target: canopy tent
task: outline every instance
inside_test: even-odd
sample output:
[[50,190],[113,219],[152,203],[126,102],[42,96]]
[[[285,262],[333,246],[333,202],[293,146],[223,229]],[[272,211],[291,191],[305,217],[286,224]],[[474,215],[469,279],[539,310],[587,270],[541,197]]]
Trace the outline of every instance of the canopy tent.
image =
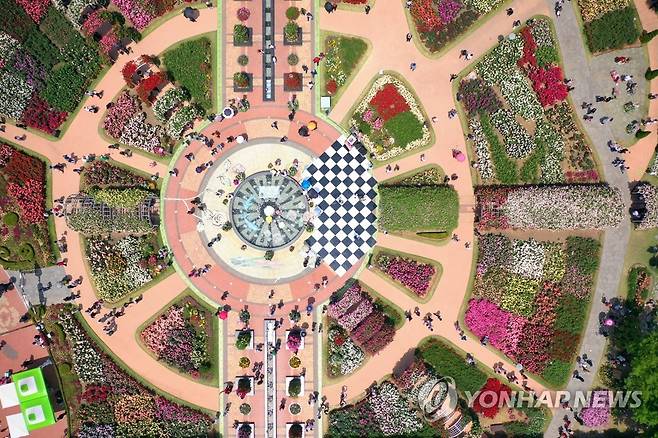
[[54,424],[55,422],[53,410],[48,395],[48,393],[41,368],[35,368],[14,374],[12,378],[15,389],[27,430],[32,431]]
[[0,405],[3,409],[15,406],[19,404],[16,388],[13,382],[11,382],[0,386]]
[[10,415],[6,417],[9,431],[11,438],[17,438],[24,437],[29,435],[29,431],[26,423],[22,414],[20,413],[18,414]]

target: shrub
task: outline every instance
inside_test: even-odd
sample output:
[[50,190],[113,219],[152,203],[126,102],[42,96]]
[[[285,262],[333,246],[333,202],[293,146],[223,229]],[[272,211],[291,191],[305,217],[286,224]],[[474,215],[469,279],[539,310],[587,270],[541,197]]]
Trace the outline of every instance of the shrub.
[[238,350],[242,350],[246,349],[249,344],[250,344],[252,335],[251,336],[251,331],[246,330],[239,332],[239,333],[236,340],[236,347]]
[[58,49],[39,29],[35,27],[27,34],[26,39],[23,43],[23,47],[46,68],[50,68],[59,62],[61,55]]
[[250,84],[250,80],[249,75],[245,72],[236,72],[233,76],[234,85],[239,88],[245,88],[249,86]]
[[463,357],[457,352],[443,342],[433,337],[420,346],[418,352],[421,358],[437,372],[441,376],[448,377],[452,377],[458,390],[462,392],[468,391],[474,393],[482,388],[487,380],[487,375],[475,367],[467,366]]
[[244,55],[240,55],[237,59],[237,61],[240,66],[244,66],[248,65],[249,61],[249,60],[248,56],[243,54]]
[[284,40],[288,42],[293,42],[297,41],[298,37],[299,27],[294,21],[289,21],[284,27],[283,32],[284,30]]
[[286,17],[290,20],[294,21],[295,20],[300,16],[300,12],[299,8],[292,6],[286,9]]
[[65,65],[53,71],[49,76],[42,94],[43,98],[53,107],[59,110],[69,112],[73,112],[76,108],[81,100],[86,80],[70,63]]
[[240,414],[247,415],[251,412],[251,408],[250,404],[246,403],[242,403],[239,407]]
[[593,52],[597,52],[612,49],[620,48],[625,45],[631,44],[637,40],[640,34],[637,22],[635,8],[631,5],[622,9],[611,11],[597,19],[585,24],[585,32],[587,36],[589,48]]
[[299,62],[299,57],[295,53],[291,53],[287,58],[287,61],[290,66],[294,66],[298,64]]
[[292,397],[296,397],[300,395],[301,391],[301,379],[297,377],[291,379],[288,385],[288,394]]
[[380,226],[389,231],[451,231],[457,226],[458,210],[459,203],[457,193],[452,187],[446,186],[405,187],[400,186],[381,186],[380,190]]
[[491,124],[489,116],[485,114],[481,114],[480,119],[483,133],[489,146],[497,180],[504,184],[513,184],[517,182],[517,168],[515,163],[507,154],[505,148]]
[[650,135],[650,131],[641,130],[641,129],[637,131],[636,130],[635,136],[637,139],[641,139],[646,137]]
[[237,12],[237,17],[241,22],[247,21],[251,14],[249,9],[245,7],[240,7]]
[[3,222],[8,226],[14,226],[18,223],[19,219],[19,217],[17,213],[13,212],[7,212],[3,218]]
[[658,77],[658,69],[654,70],[653,71],[650,67],[646,69],[645,75],[645,79],[649,81],[653,80],[654,78]]
[[240,24],[235,24],[233,30],[234,42],[237,44],[245,44],[249,42],[250,36],[250,31],[248,27],[244,25]]

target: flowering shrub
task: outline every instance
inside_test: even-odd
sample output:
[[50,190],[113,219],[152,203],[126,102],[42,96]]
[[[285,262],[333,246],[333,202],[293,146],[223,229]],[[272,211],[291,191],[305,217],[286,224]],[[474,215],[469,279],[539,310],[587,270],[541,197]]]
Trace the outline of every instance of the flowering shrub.
[[241,21],[247,21],[251,14],[249,9],[245,7],[240,7],[237,12],[237,18]]
[[32,97],[28,105],[22,115],[21,121],[29,126],[40,130],[49,134],[54,134],[66,119],[68,114],[66,112],[58,111],[53,108],[35,93]]
[[100,39],[99,44],[101,49],[105,54],[109,54],[109,52],[119,44],[119,38],[113,29],[109,31]]
[[334,35],[327,37],[324,42],[324,50],[325,56],[324,61],[325,87],[328,95],[332,95],[336,93],[338,89],[344,85],[364,55],[367,49],[367,45],[365,41],[360,38]]
[[148,26],[152,20],[157,17],[142,8],[143,3],[133,0],[113,0],[111,1],[121,10],[122,14],[130,20],[138,30],[141,30]]
[[578,0],[578,6],[582,17],[585,22],[589,22],[599,18],[609,12],[625,8],[629,4],[628,0]]
[[457,0],[439,0],[437,7],[438,11],[438,15],[442,23],[446,24],[454,21],[457,17],[462,8],[462,4]]
[[540,68],[530,71],[528,75],[532,81],[534,91],[536,92],[540,102],[544,107],[552,105],[567,98],[568,94],[567,88],[563,81],[562,69],[558,66],[554,66],[549,68]]
[[163,84],[166,80],[166,76],[164,72],[158,71],[141,80],[137,86],[136,91],[141,100],[146,103],[150,104],[152,100],[154,90]]
[[[481,388],[479,396],[474,399],[473,404],[473,410],[478,413],[488,418],[494,418],[497,414],[500,408],[498,402],[503,396],[500,394],[511,394],[511,389],[495,378],[488,378],[486,384]],[[489,406],[492,402],[493,399],[493,406]],[[488,406],[484,408],[483,404]]]
[[393,279],[412,291],[420,297],[424,297],[427,293],[436,271],[433,265],[428,263],[421,263],[411,258],[405,258],[385,253],[380,253],[375,260],[375,266],[385,273]]
[[15,0],[25,11],[29,17],[37,23],[40,23],[50,5],[50,0]]
[[127,85],[132,86],[130,87],[134,86],[133,77],[137,70],[137,64],[133,61],[129,61],[123,66],[122,71],[122,75]]
[[505,148],[507,153],[510,157],[518,159],[526,157],[535,149],[536,145],[524,127],[519,124],[511,111],[501,109],[493,113],[490,120],[493,126],[502,134],[505,139]]
[[86,35],[90,36],[94,34],[98,28],[99,28],[103,25],[105,21],[101,16],[101,10],[95,10],[89,14],[83,23],[81,29]]
[[114,186],[119,187],[136,186],[147,187],[150,181],[144,178],[122,168],[114,166],[106,161],[96,160],[84,167],[81,176],[82,185],[87,187],[98,186],[104,187],[107,186]]

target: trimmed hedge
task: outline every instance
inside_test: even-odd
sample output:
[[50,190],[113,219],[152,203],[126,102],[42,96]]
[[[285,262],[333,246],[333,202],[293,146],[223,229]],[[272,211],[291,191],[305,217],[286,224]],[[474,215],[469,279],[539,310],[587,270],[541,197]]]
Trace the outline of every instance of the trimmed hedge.
[[609,12],[597,19],[585,24],[585,31],[587,38],[589,47],[592,52],[598,52],[610,49],[622,48],[625,45],[634,43],[640,35],[640,31],[634,7],[632,5],[621,9]]
[[459,202],[457,192],[451,186],[429,186],[417,187],[395,186],[379,186],[380,201],[379,206],[380,216],[379,220],[382,228],[389,231],[412,231],[416,232],[429,231],[446,231],[450,232],[457,226]]
[[53,71],[49,76],[46,82],[46,85],[42,93],[42,97],[53,107],[59,110],[73,113],[81,99],[86,81],[84,77],[70,64],[67,64]]
[[212,100],[211,96],[212,80],[211,75],[212,71],[211,62],[211,43],[208,38],[204,37],[190,41],[184,42],[177,47],[164,53],[163,61],[166,69],[172,80],[179,83],[182,87],[189,91],[194,101],[207,110],[212,107]]
[[640,36],[640,42],[644,44],[645,44],[649,42],[657,35],[658,35],[658,29],[656,29],[648,33],[646,30],[643,30],[641,35]]
[[476,367],[467,365],[464,358],[456,351],[442,341],[432,338],[420,345],[416,353],[441,376],[446,377],[452,377],[458,390],[462,393],[466,391],[473,393],[481,389],[487,380],[487,375]]

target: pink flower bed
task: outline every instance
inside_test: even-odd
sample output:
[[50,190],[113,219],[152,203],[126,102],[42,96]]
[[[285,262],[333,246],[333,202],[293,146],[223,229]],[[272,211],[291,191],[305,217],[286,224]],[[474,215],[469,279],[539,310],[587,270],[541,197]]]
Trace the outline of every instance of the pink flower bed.
[[156,17],[143,10],[139,2],[132,0],[111,0],[134,25],[137,29],[141,30],[148,26],[152,20]]
[[591,406],[583,408],[580,414],[584,425],[588,427],[595,428],[606,425],[610,419],[610,411],[609,400],[607,391],[594,391],[592,397]]
[[87,35],[92,35],[104,22],[100,15],[100,10],[96,10],[89,14],[85,20],[82,26],[82,31]]
[[351,331],[373,311],[373,304],[367,299],[363,299],[358,305],[352,312],[342,315],[338,320],[339,324],[347,331]]
[[436,271],[433,265],[426,263],[421,263],[413,259],[381,254],[377,260],[377,267],[393,279],[412,291],[420,297],[424,297],[427,293]]
[[141,108],[139,101],[127,92],[123,92],[111,108],[107,112],[103,124],[104,129],[112,138],[120,138],[125,125]]
[[357,282],[345,292],[341,299],[335,303],[329,305],[328,312],[328,316],[332,318],[337,319],[343,315],[349,308],[358,303],[363,299],[360,284]]
[[524,332],[524,329],[528,321],[524,318],[503,310],[493,303],[485,299],[471,299],[465,317],[465,322],[467,326],[474,334],[480,338],[487,336],[491,344],[511,357],[516,355],[517,351],[517,347]]
[[107,54],[119,43],[119,39],[114,30],[111,30],[103,36],[99,42],[101,50],[106,54]]
[[166,351],[167,345],[162,341],[167,339],[171,331],[177,329],[185,328],[185,322],[183,316],[183,308],[171,307],[166,313],[158,318],[142,332],[141,336],[143,341],[149,349],[159,355]]

